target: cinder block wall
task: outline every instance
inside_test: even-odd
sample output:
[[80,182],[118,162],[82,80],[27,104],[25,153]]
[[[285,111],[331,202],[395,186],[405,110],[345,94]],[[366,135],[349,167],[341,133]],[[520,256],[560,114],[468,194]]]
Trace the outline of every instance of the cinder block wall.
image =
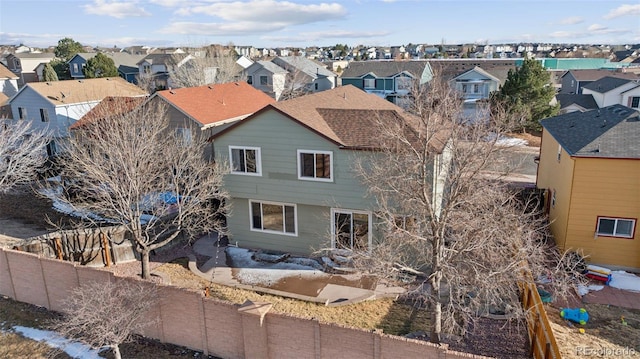
[[[147,315],[156,323],[140,334],[166,342],[183,346],[219,357],[231,359],[300,358],[375,358],[481,358],[485,357],[451,351],[427,342],[415,340],[364,330],[273,313],[261,309],[265,303],[258,304],[248,303],[241,306],[205,297],[201,293],[170,286],[148,283],[149,286],[157,286],[160,301]],[[136,279],[114,277],[112,273],[101,269],[80,266],[73,263],[40,257],[29,253],[0,248],[0,294],[19,301],[42,306],[52,310],[60,310],[62,300],[72,288],[95,281],[119,281]]]

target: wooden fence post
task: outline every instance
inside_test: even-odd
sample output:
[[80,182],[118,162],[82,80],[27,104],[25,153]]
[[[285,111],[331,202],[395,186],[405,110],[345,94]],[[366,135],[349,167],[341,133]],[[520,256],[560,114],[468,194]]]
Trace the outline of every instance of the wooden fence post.
[[106,267],[110,267],[111,263],[110,252],[108,241],[103,233],[99,233],[99,236],[101,240],[102,244]]
[[61,238],[57,237],[54,239],[55,245],[56,256],[58,260],[62,260],[63,259],[61,242]]

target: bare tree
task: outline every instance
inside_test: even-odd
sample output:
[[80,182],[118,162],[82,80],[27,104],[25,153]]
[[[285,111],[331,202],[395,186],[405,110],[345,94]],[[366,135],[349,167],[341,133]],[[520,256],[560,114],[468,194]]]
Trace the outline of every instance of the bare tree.
[[170,127],[165,107],[155,104],[144,104],[129,111],[118,111],[113,105],[105,107],[105,112],[117,114],[112,116],[99,116],[76,129],[65,148],[65,160],[62,165],[62,188],[58,199],[73,207],[80,213],[90,214],[90,218],[103,221],[113,225],[122,225],[131,234],[137,251],[142,257],[142,278],[150,279],[149,262],[149,252],[162,247],[180,236],[190,239],[197,235],[213,231],[224,232],[224,218],[226,193],[221,189],[222,179],[226,166],[222,163],[208,161],[205,157],[205,148],[210,145],[200,135],[198,129]]
[[18,185],[31,182],[37,176],[37,171],[45,162],[47,158],[45,148],[49,140],[48,136],[44,132],[36,131],[32,131],[29,122],[21,121],[10,122],[9,120],[4,120],[0,122],[0,192],[5,192]]
[[571,290],[572,269],[567,270],[561,255],[544,240],[545,222],[526,202],[521,201],[505,179],[510,172],[504,147],[500,142],[503,135],[510,131],[511,123],[502,111],[494,108],[490,118],[487,109],[480,108],[475,118],[464,118],[463,113],[463,100],[449,85],[436,76],[426,87],[413,89],[408,111],[413,114],[411,124],[400,118],[373,119],[380,133],[381,150],[357,164],[358,172],[377,204],[376,213],[382,238],[368,251],[358,251],[354,259],[357,266],[392,280],[397,280],[406,274],[424,278],[423,284],[412,293],[422,302],[427,304],[432,313],[431,342],[440,342],[442,332],[463,333],[467,324],[480,314],[495,310],[507,311],[516,317],[524,314],[519,302],[518,282],[530,282],[540,274],[551,274],[555,280],[554,295],[561,296]]
[[63,300],[63,318],[52,323],[52,329],[64,336],[76,339],[94,348],[100,348],[107,347],[111,348],[116,359],[120,359],[121,355],[119,346],[129,340],[132,335],[139,332],[153,323],[146,314],[156,303],[157,297],[155,287],[151,285],[145,285],[141,282],[128,280],[121,280],[116,283],[110,282],[94,282],[75,288],[68,297]]
[[231,46],[224,47],[219,45],[213,45],[208,50],[206,54],[202,57],[195,56],[191,59],[181,66],[174,68],[170,75],[172,85],[178,88],[185,87],[194,87],[217,83],[225,83],[241,80],[242,67],[236,63],[238,57],[234,50]]

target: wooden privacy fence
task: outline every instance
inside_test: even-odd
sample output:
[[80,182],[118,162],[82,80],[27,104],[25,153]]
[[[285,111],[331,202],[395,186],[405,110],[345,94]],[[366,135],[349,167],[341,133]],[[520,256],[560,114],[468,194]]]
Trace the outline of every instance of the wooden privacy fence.
[[561,355],[550,325],[542,300],[539,294],[535,283],[520,283],[522,305],[526,313],[528,335],[530,340],[531,352],[532,359],[547,359],[551,358],[556,359],[561,359]]

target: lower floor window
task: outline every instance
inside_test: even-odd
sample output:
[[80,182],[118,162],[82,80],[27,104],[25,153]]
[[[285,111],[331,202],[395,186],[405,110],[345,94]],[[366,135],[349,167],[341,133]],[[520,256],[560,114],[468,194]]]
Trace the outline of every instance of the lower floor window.
[[371,233],[372,227],[371,214],[367,212],[336,209],[332,209],[332,247],[339,249],[362,250],[368,249],[371,241]]
[[250,201],[251,223],[251,229],[253,230],[286,234],[293,235],[297,235],[296,226],[296,209],[295,205],[282,203],[268,202]]
[[615,218],[603,217],[598,217],[597,235],[608,236],[630,238],[632,238],[634,234],[634,229],[636,220],[634,219]]

